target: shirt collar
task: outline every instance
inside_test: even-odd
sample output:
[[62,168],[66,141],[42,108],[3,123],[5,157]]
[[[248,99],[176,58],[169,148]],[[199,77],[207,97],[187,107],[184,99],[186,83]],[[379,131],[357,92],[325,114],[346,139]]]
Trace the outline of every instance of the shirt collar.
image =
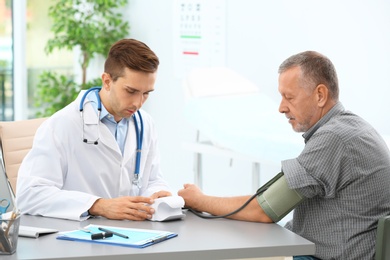
[[102,108],[100,116],[100,120],[101,120],[106,117],[107,119],[112,121],[113,119],[114,121],[114,117],[108,112],[103,103],[102,104]]
[[[105,118],[110,121],[114,123],[116,123],[116,122],[113,115],[110,114],[105,107],[103,103],[102,102],[100,117],[99,119],[100,121]],[[91,95],[91,93],[88,93],[88,97],[89,101],[93,104],[93,106],[97,114],[97,106],[98,100],[96,95]],[[124,121],[129,121],[127,120],[126,120]]]
[[337,102],[322,118],[307,131],[302,135],[306,143],[310,138],[320,127],[324,125],[332,118],[336,115],[345,110],[341,102]]

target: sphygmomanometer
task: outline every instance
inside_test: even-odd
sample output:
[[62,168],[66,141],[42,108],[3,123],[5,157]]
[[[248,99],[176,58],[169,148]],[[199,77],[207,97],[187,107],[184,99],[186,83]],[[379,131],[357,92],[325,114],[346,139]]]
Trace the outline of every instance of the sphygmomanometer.
[[211,215],[202,213],[189,209],[195,214],[200,217],[205,218],[222,218],[230,216],[240,211],[245,208],[255,197],[263,210],[275,223],[280,220],[290,212],[299,204],[305,199],[297,190],[291,189],[288,186],[286,179],[283,172],[281,172],[257,190],[257,192],[248,199],[242,206],[235,210],[229,213],[222,215]]

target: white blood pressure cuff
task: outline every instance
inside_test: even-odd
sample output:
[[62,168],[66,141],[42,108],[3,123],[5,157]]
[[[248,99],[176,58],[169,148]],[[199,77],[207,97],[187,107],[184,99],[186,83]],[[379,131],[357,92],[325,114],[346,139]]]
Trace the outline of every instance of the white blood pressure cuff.
[[259,204],[264,211],[275,223],[279,221],[290,212],[305,199],[298,191],[289,188],[285,177],[282,171],[263,186],[258,189],[257,194],[258,192],[257,200]]

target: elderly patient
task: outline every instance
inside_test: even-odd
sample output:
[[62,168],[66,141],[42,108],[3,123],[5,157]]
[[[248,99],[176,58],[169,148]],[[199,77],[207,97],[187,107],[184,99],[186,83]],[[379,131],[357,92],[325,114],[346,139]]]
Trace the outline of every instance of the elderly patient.
[[[333,63],[325,56],[315,51],[306,51],[289,57],[279,66],[279,84],[278,89],[281,95],[279,111],[284,114],[294,131],[303,133],[305,147],[297,158],[286,160],[281,163],[283,176],[280,180],[285,182],[285,190],[281,189],[279,194],[271,198],[272,202],[264,199],[265,193],[253,200],[242,210],[229,217],[233,219],[260,222],[277,222],[279,219],[272,206],[281,205],[295,198],[293,218],[285,227],[316,244],[316,252],[314,256],[295,256],[294,259],[374,259],[376,232],[378,218],[390,214],[390,155],[388,147],[382,138],[371,125],[355,114],[345,109],[339,99],[339,88],[337,75]],[[186,207],[216,215],[226,214],[240,207],[251,196],[217,197],[206,195],[195,185],[185,184],[183,189],[177,193],[185,199]]]

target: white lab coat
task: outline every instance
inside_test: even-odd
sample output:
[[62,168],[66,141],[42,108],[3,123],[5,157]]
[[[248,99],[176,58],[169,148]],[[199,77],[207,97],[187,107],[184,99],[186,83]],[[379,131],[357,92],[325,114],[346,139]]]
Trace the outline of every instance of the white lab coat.
[[157,138],[152,119],[145,111],[141,111],[144,127],[143,143],[141,157],[140,176],[142,184],[140,189],[132,183],[135,166],[136,136],[134,122],[129,122],[128,132],[123,157],[115,138],[103,123],[98,124],[96,111],[87,100],[84,104],[84,136],[93,141],[99,133],[99,141],[98,145],[83,143],[82,138],[83,124],[79,110],[79,104],[84,91],[82,91],[74,102],[56,113],[44,122],[37,131],[32,148],[23,161],[18,174],[16,201],[19,208],[23,214],[41,215],[51,217],[75,220],[83,220],[81,215],[86,212],[98,198],[113,198],[121,196],[149,196],[160,190],[171,190],[162,177],[157,146]]

